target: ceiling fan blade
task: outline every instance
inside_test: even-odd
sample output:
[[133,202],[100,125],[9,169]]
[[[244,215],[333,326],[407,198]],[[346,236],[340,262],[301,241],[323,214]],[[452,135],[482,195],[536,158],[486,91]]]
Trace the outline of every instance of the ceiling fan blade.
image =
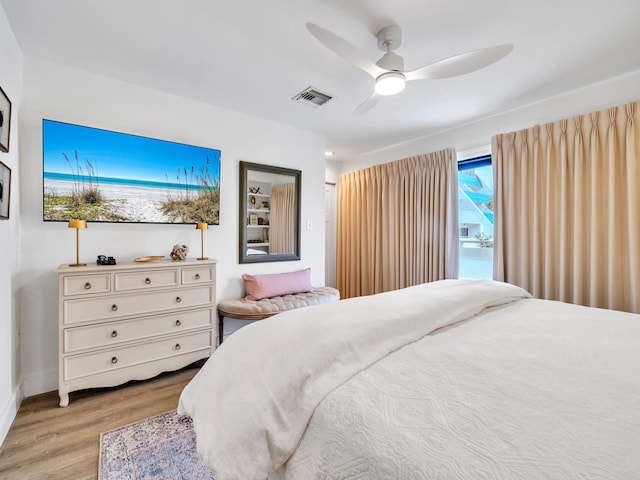
[[513,49],[513,44],[502,44],[467,52],[446,58],[404,74],[407,81],[422,79],[438,79],[454,77],[472,72],[478,70],[494,63],[508,55]]
[[371,96],[359,105],[354,112],[355,115],[361,115],[367,112],[373,108],[380,100],[381,96],[377,95],[374,90]]
[[306,27],[313,36],[324,45],[347,62],[359,68],[375,78],[386,71],[378,66],[373,62],[359,49],[344,39],[324,28],[312,23],[307,23]]

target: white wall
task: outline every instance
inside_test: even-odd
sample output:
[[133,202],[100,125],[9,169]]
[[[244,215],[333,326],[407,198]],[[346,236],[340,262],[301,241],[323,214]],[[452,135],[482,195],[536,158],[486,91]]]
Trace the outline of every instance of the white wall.
[[17,339],[19,304],[17,300],[20,263],[20,197],[20,191],[19,134],[19,115],[22,93],[22,81],[23,57],[8,22],[4,11],[0,6],[0,85],[12,103],[12,107],[9,152],[0,152],[0,160],[12,170],[10,206],[10,220],[0,220],[0,438],[0,445],[12,422],[22,397],[18,358]]
[[531,127],[537,124],[542,124],[622,104],[640,99],[640,70],[632,73],[548,99],[525,107],[500,114],[462,126],[366,154],[341,162],[339,173],[361,169],[372,165],[384,163],[416,155],[439,150],[449,147],[455,147],[458,152],[464,151],[485,150],[484,146],[490,145],[492,136]]
[[341,165],[339,161],[333,160],[326,160],[325,179],[326,182],[333,183],[337,184],[339,175],[341,171]]
[[[312,267],[312,284],[321,285],[324,279],[324,138],[320,135],[181,98],[32,58],[25,57],[23,104],[21,122],[22,212],[22,263],[20,287],[20,303],[22,311],[22,366],[25,396],[57,389],[57,277],[54,270],[58,265],[75,260],[75,232],[61,222],[42,222],[42,122],[44,118],[212,148],[221,149],[221,204],[220,225],[211,227],[205,234],[205,255],[219,259],[217,293],[218,300],[239,297],[243,290],[240,275],[245,272],[256,273],[279,272]],[[238,265],[238,164],[241,160],[302,170],[302,210],[301,261]],[[113,224],[89,223],[88,229],[80,231],[81,261],[94,262],[98,254],[114,256],[117,261],[130,261],[142,255],[168,254],[174,244],[190,244],[192,255],[200,248],[200,235],[193,225]],[[308,219],[312,221],[313,232],[304,228]],[[217,88],[212,78],[210,88]]]

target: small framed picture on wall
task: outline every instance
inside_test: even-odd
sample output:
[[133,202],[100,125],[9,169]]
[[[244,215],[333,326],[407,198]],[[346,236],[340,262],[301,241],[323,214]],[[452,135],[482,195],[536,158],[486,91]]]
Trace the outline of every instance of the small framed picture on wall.
[[0,219],[8,219],[10,211],[10,196],[11,174],[11,169],[4,164],[4,163],[0,161]]
[[11,103],[9,99],[2,88],[0,86],[0,151],[4,152],[8,152],[9,148],[11,116]]

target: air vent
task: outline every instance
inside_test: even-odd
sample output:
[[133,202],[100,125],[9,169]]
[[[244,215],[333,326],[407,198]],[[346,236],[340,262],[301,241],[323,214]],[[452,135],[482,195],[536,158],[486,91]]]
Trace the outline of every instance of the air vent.
[[309,87],[304,90],[292,98],[292,100],[311,106],[315,108],[319,107],[325,104],[334,97],[324,93],[320,92],[312,87]]

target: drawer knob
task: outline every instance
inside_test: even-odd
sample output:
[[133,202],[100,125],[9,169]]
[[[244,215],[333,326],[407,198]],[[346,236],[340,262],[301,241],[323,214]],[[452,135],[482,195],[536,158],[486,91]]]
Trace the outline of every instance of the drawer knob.
[[181,326],[181,322],[178,318],[178,320],[176,320],[175,325],[176,326],[178,327]]
[[114,355],[111,359],[111,363],[114,364],[116,364],[118,361],[117,357],[115,356]]
[[145,284],[147,284],[147,285],[151,283],[151,279],[147,277],[146,279],[145,277]]
[[200,274],[198,273],[195,274],[195,279],[198,280],[200,279]]
[[88,290],[92,288],[92,286],[90,282],[86,282],[84,286],[84,288]]
[[111,310],[115,312],[116,311],[118,310],[118,306],[115,304],[114,303],[111,307]]
[[178,342],[175,346],[175,350],[180,350],[181,346]]
[[177,303],[181,303],[182,300],[181,297],[177,296],[179,297],[176,297],[176,301]]
[[117,330],[113,330],[111,333],[111,337],[113,338],[117,337],[118,333]]

